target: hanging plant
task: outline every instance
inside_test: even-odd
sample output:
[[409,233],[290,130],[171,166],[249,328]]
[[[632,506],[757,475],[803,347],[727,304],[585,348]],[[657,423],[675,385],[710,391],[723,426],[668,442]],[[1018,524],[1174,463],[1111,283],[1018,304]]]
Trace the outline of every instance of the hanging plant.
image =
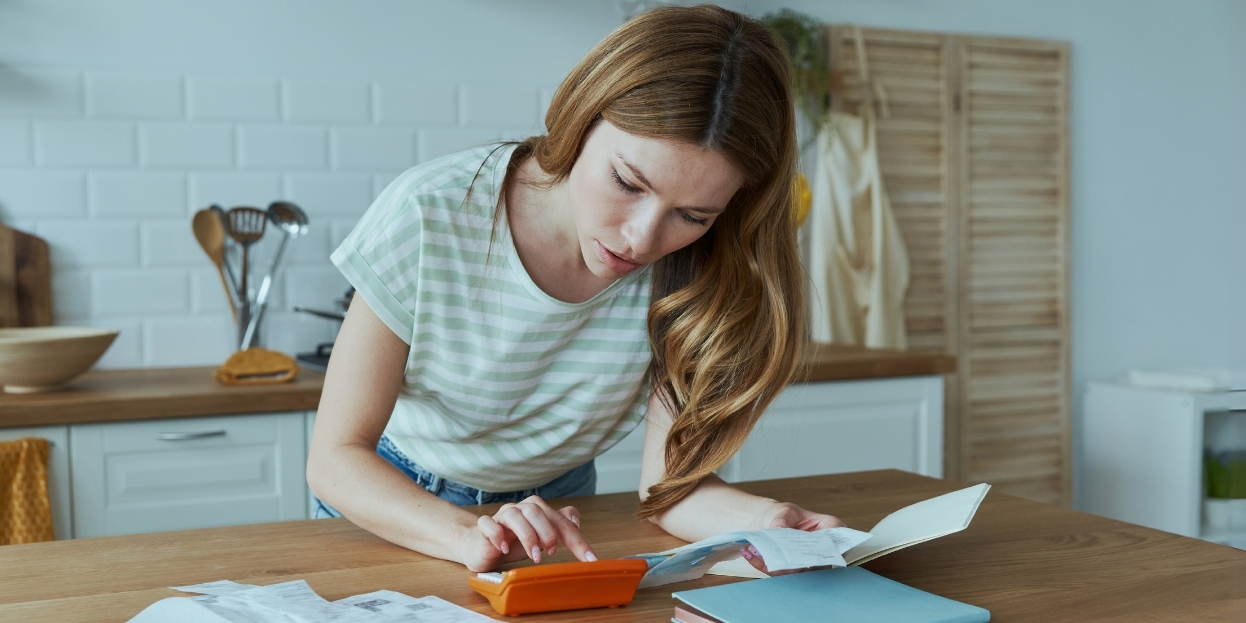
[[764,15],[760,20],[785,42],[785,50],[793,71],[793,83],[797,108],[805,117],[810,124],[813,136],[817,135],[826,119],[825,111],[829,103],[831,79],[821,33],[822,23],[808,15],[784,8]]

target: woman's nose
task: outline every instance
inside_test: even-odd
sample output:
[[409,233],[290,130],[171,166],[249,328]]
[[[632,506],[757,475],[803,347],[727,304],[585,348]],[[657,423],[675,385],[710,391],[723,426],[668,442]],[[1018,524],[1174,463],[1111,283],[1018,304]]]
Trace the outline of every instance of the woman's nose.
[[621,232],[628,245],[634,260],[651,253],[656,248],[661,220],[659,208],[651,206],[646,206],[636,210],[624,223]]

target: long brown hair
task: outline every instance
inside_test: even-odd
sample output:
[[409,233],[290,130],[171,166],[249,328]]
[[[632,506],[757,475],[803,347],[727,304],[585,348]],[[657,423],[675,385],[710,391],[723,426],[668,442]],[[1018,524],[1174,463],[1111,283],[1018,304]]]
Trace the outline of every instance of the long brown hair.
[[545,120],[547,134],[521,142],[511,160],[512,169],[531,155],[554,184],[566,180],[594,123],[600,118],[633,135],[681,141],[718,150],[742,171],[746,181],[706,234],[692,244],[655,262],[648,325],[653,357],[651,371],[656,392],[675,416],[665,444],[665,477],[650,488],[636,515],[645,519],[659,515],[691,493],[700,481],[727,461],[743,444],[760,415],[789,381],[795,369],[804,335],[802,270],[798,260],[792,204],[792,184],[798,166],[795,116],[786,58],[766,27],[752,18],[709,4],[696,6],[655,8],[629,21],[605,38],[571,71],[555,93]]

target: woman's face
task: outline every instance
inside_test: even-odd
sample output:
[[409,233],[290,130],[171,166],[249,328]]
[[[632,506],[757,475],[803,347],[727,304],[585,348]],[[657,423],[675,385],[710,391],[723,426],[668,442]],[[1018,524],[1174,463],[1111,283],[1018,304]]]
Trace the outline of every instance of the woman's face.
[[743,176],[724,156],[713,150],[686,143],[638,136],[624,132],[602,119],[591,132],[568,180],[571,209],[583,258],[590,270],[599,277],[613,280],[690,244],[706,233],[742,184]]

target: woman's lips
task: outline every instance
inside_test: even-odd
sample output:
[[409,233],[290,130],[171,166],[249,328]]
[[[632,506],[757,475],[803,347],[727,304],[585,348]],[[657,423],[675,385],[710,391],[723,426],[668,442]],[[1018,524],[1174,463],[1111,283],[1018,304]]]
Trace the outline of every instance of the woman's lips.
[[638,268],[640,264],[624,258],[610,251],[598,241],[597,243],[599,254],[603,262],[611,269],[617,272],[629,272]]

